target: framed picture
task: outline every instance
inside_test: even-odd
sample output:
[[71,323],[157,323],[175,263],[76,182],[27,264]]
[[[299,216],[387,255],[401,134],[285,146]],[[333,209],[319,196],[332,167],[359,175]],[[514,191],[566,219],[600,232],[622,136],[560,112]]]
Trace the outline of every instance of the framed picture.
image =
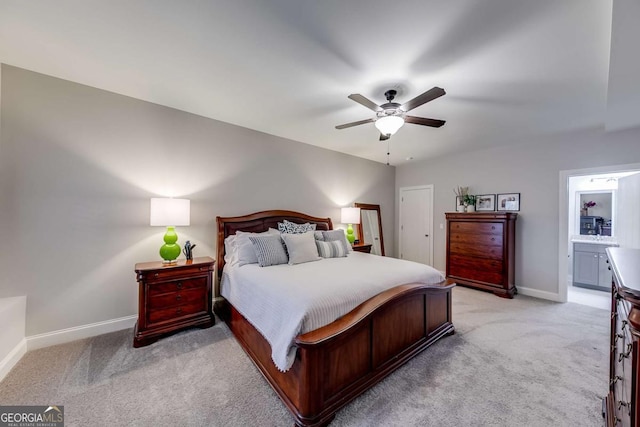
[[496,194],[490,194],[486,195],[476,195],[476,211],[495,211],[496,201]]
[[497,211],[520,211],[520,193],[509,193],[505,194],[497,194]]

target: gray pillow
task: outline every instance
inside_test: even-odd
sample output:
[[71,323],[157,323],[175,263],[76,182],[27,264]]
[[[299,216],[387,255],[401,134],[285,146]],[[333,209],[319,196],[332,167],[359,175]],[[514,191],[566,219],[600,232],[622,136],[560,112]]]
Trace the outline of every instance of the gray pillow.
[[302,234],[290,234],[284,233],[281,235],[286,247],[289,257],[289,264],[291,265],[320,260],[321,259],[318,255],[318,250],[315,244],[314,232],[310,231]]
[[323,237],[324,242],[333,241],[338,241],[342,243],[346,252],[349,253],[352,249],[350,244],[347,240],[343,229],[338,229],[336,230],[326,231],[322,231]]
[[346,257],[347,253],[342,242],[338,241],[331,241],[327,242],[323,241],[315,241],[319,255],[323,258]]
[[249,239],[254,247],[259,265],[263,267],[282,264],[286,264],[288,260],[287,254],[280,235],[264,235],[262,236],[249,236]]
[[237,259],[239,266],[250,264],[258,263],[256,252],[252,243],[249,239],[250,236],[279,235],[278,231],[270,228],[268,231],[261,233],[254,233],[239,231],[236,232],[235,247],[237,251],[236,258],[231,259]]

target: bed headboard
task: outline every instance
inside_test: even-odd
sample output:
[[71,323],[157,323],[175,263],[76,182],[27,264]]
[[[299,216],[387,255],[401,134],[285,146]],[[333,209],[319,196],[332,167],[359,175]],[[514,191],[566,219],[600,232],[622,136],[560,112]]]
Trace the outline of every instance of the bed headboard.
[[314,217],[306,214],[293,211],[283,210],[269,210],[236,217],[216,217],[218,229],[217,236],[217,247],[216,268],[218,279],[220,279],[224,265],[224,252],[225,254],[224,240],[227,236],[235,234],[236,231],[257,232],[262,232],[266,231],[270,228],[278,228],[277,223],[286,220],[296,223],[316,223],[316,230],[333,230],[331,218],[324,218]]

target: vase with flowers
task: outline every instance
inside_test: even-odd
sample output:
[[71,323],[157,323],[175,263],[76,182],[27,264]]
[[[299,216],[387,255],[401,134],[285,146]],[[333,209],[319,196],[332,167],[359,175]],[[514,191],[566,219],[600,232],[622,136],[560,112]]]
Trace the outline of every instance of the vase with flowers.
[[581,216],[588,216],[589,214],[588,209],[593,207],[596,206],[596,202],[592,201],[588,201],[583,203],[583,207],[581,210]]
[[467,195],[468,197],[469,187],[467,187],[457,186],[453,191],[456,195],[456,211],[459,212],[465,212],[466,207],[464,203],[464,199]]

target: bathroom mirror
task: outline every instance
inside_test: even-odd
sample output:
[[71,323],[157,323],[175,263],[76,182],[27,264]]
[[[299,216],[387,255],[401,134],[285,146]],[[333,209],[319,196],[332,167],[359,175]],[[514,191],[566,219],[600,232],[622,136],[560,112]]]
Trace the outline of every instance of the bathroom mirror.
[[585,235],[595,235],[612,236],[613,222],[614,191],[576,191],[577,199],[577,208],[579,211],[579,221],[576,225],[578,229],[576,234]]
[[361,220],[357,227],[358,236],[360,243],[371,244],[371,253],[374,254],[384,256],[385,254],[380,209],[380,205],[375,204],[355,203],[354,206],[360,208]]

